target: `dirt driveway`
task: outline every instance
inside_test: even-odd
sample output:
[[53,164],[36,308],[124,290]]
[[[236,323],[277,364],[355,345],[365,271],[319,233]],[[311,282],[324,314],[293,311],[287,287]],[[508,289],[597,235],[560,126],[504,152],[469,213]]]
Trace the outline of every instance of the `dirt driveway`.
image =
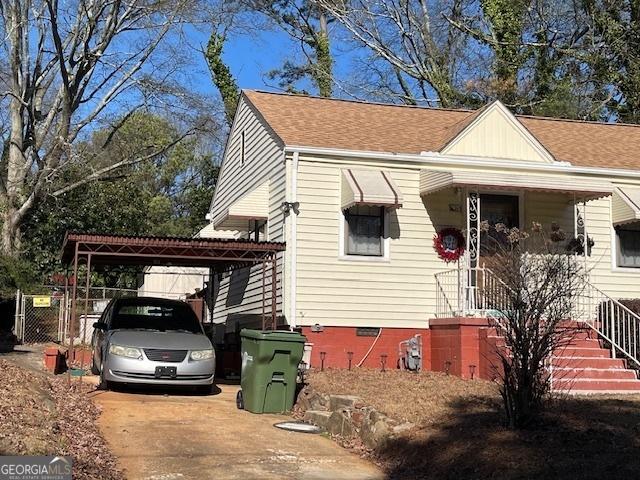
[[306,479],[381,479],[385,476],[370,463],[349,452],[322,435],[287,432],[273,427],[274,423],[290,418],[277,415],[257,415],[235,409],[235,397],[238,387],[222,385],[220,393],[208,396],[189,395],[180,391],[168,395],[160,393],[112,392],[95,391],[94,400],[104,409],[98,424],[129,479],[167,480],[180,479],[279,479],[283,478]]

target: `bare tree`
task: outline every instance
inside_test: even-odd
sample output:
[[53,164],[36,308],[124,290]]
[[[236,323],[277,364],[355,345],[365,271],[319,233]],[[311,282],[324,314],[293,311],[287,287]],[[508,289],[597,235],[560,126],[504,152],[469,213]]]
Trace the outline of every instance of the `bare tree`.
[[570,320],[578,315],[579,298],[583,294],[587,280],[583,262],[569,249],[563,245],[564,236],[557,226],[550,236],[545,235],[539,224],[534,224],[531,236],[515,228],[509,229],[500,224],[490,228],[485,222],[480,228],[485,232],[490,245],[495,245],[491,266],[497,282],[484,282],[491,286],[484,294],[488,300],[486,305],[500,335],[504,336],[506,347],[496,349],[497,363],[496,372],[500,381],[500,389],[509,425],[513,428],[522,428],[534,420],[550,390],[549,361],[554,352],[567,346],[578,331],[579,325]]
[[[271,79],[279,78],[279,86],[290,91],[295,91],[295,83],[307,77],[317,87],[319,95],[323,97],[331,97],[333,90],[333,56],[331,50],[329,31],[329,24],[334,20],[329,14],[322,1],[315,0],[240,0],[250,10],[263,14],[292,38],[299,46],[304,59],[303,63],[299,64],[289,60],[285,61],[282,67],[268,73]],[[324,0],[328,4],[334,4],[333,0]]]
[[[168,90],[176,63],[167,58],[167,52],[157,53],[182,21],[190,3],[185,0],[82,0],[59,2],[55,0],[0,0],[0,31],[8,63],[4,97],[8,104],[10,132],[8,136],[7,160],[1,173],[0,196],[2,211],[1,249],[5,254],[16,255],[19,251],[22,223],[25,216],[45,194],[58,194],[107,175],[121,167],[150,159],[174,145],[191,132],[186,131],[166,145],[150,145],[142,152],[122,161],[91,171],[79,182],[60,186],[60,179],[66,167],[75,161],[73,145],[97,124],[110,117],[125,118],[146,103],[152,103]],[[60,191],[52,191],[54,183]],[[112,128],[117,129],[121,123],[116,123]]]
[[[470,35],[446,21],[445,16],[459,20],[463,16],[466,2],[462,0],[441,0],[434,2],[423,0],[318,0],[319,4],[351,34],[356,42],[372,51],[375,56],[389,63],[392,76],[396,79],[400,100],[413,105],[419,101],[438,104],[444,108],[468,103],[459,76],[469,52],[466,48]],[[409,87],[409,83],[414,83],[415,87]]]

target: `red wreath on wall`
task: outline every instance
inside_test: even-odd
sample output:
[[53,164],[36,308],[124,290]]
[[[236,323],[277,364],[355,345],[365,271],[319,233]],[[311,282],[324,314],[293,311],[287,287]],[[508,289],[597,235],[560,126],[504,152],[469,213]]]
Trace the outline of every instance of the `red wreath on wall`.
[[441,259],[448,263],[450,262],[457,261],[463,254],[465,250],[465,239],[463,233],[457,228],[450,227],[440,230],[434,237],[434,248]]

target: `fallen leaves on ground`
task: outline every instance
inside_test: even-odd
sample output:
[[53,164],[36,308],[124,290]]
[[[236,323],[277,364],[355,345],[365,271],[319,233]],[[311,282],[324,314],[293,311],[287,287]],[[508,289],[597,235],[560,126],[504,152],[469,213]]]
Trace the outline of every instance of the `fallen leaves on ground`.
[[426,372],[415,373],[396,370],[382,371],[375,369],[339,370],[328,369],[324,371],[313,371],[308,377],[309,384],[318,391],[325,393],[355,395],[361,397],[364,402],[391,417],[400,421],[421,424],[433,423],[444,420],[451,412],[451,403],[461,399],[470,401],[480,409],[495,409],[499,401],[498,390],[496,384],[486,381],[477,380],[471,381],[437,372]]
[[74,457],[73,478],[80,480],[102,479],[107,480],[119,480],[125,478],[117,468],[116,462],[96,424],[99,412],[97,407],[86,395],[94,387],[74,381],[68,386],[66,377],[51,377],[22,369],[0,358],[0,455],[53,455]]
[[452,479],[459,480],[491,478],[502,479],[533,479],[562,478],[599,479],[613,476],[617,478],[638,478],[640,467],[640,395],[618,395],[556,398],[551,401],[537,423],[526,430],[511,430],[505,427],[499,396],[495,384],[476,380],[472,381],[433,372],[414,373],[357,369],[352,371],[337,370],[315,371],[308,376],[309,383],[320,393],[357,395],[366,403],[396,419],[415,423],[415,428],[400,433],[370,455],[385,471],[389,479]]

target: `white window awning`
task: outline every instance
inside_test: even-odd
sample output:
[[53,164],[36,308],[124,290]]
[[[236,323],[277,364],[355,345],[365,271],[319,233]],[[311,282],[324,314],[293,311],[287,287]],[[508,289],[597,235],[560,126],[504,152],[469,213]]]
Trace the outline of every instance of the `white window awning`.
[[392,208],[398,208],[402,206],[403,198],[399,189],[389,173],[381,170],[364,170],[342,169],[342,177],[341,208],[346,209],[358,205],[367,205],[380,206]]
[[638,221],[640,220],[640,187],[617,186],[614,190],[611,203],[612,213],[612,224],[617,225]]
[[423,196],[449,187],[465,187],[486,188],[504,190],[525,190],[574,193],[582,199],[591,199],[612,195],[613,185],[608,181],[600,179],[588,178],[571,175],[531,174],[525,174],[512,172],[470,171],[454,170],[448,171],[424,170],[420,172],[420,191]]
[[270,182],[267,181],[232,203],[224,213],[214,220],[213,225],[214,229],[229,230],[246,230],[248,220],[268,220],[269,214],[269,204]]

